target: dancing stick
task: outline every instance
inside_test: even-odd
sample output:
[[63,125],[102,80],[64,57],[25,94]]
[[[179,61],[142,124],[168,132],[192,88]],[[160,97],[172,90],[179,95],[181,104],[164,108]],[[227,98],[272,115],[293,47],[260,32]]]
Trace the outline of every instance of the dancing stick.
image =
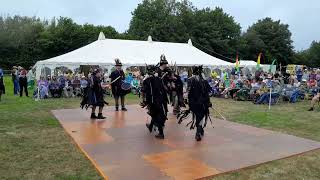
[[222,118],[224,120],[226,120],[226,118],[214,107],[210,107],[217,112]]
[[112,84],[117,81],[117,80],[121,78],[121,76],[118,77],[109,84]]

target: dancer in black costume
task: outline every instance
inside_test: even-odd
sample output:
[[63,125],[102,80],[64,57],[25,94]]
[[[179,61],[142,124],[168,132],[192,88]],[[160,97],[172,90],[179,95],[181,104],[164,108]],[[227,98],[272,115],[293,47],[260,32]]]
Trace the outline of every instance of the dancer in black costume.
[[191,111],[192,115],[192,121],[188,123],[188,125],[192,124],[191,125],[190,129],[194,129],[195,127],[197,128],[195,138],[197,141],[201,141],[202,137],[204,134],[204,129],[202,128],[206,127],[208,118],[211,122],[209,108],[212,107],[212,103],[210,102],[209,91],[210,93],[210,88],[209,84],[202,76],[202,66],[198,66],[193,68],[193,76],[189,79],[188,84],[188,96],[189,110],[183,111],[182,112],[178,114],[179,124],[185,119],[186,119]]
[[169,74],[168,83],[167,88],[168,86],[168,93],[170,98],[170,102],[173,107],[173,114],[176,115],[179,113],[180,113],[181,107],[185,107],[183,96],[183,83],[179,75],[176,74],[175,71],[171,71]]
[[[104,100],[104,88],[108,87],[107,86],[103,86],[101,85],[102,79],[101,81],[102,77],[100,70],[94,70],[94,71],[91,76],[88,89],[84,95],[81,103],[81,107],[83,108],[85,107],[86,109],[91,106],[92,108],[91,119],[104,119],[106,118],[102,115],[102,111],[105,104],[109,104]],[[99,108],[98,116],[96,116],[95,112],[97,105]]]
[[165,123],[167,119],[167,105],[168,101],[166,91],[163,83],[162,82],[161,78],[157,76],[156,71],[157,70],[156,66],[149,65],[148,67],[147,65],[147,76],[148,76],[143,82],[142,89],[141,89],[143,101],[141,104],[142,108],[147,107],[148,109],[148,113],[152,118],[150,124],[146,124],[147,127],[150,132],[154,131],[153,130],[153,126],[157,126],[159,132],[155,137],[159,139],[164,139],[164,134],[163,130]]

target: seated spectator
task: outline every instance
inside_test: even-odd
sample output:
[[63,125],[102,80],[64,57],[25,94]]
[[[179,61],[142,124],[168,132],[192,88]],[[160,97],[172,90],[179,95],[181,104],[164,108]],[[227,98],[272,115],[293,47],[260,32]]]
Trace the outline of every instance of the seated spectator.
[[55,98],[61,98],[62,94],[62,88],[61,90],[60,85],[55,76],[53,76],[52,79],[49,84],[49,89],[52,97]]
[[320,69],[317,70],[316,78],[315,78],[318,83],[320,80]]
[[73,89],[71,81],[71,77],[69,75],[65,81],[65,85],[63,89],[64,95],[64,97],[69,98],[74,96],[73,91]]
[[74,89],[79,88],[80,88],[81,85],[80,80],[78,76],[74,76],[76,77],[71,81],[71,85]]
[[41,76],[37,83],[37,92],[35,93],[40,99],[44,99],[48,98],[49,94],[49,90],[48,85],[49,87],[49,82],[43,77],[45,76]]
[[318,82],[314,79],[310,78],[310,79],[307,84],[308,88],[311,89],[316,87],[317,83]]
[[319,105],[320,101],[320,93],[318,90],[318,93],[312,98],[311,102],[311,106],[309,110],[307,111],[313,111],[315,107],[315,106],[318,102]]
[[62,89],[64,89],[66,81],[65,77],[62,75],[61,74],[58,78],[58,82],[59,82],[61,90]]
[[88,87],[88,82],[85,76],[82,76],[80,82],[80,86],[83,90],[84,89]]
[[312,70],[309,75],[309,83],[311,83],[310,86],[313,86],[313,84],[316,79],[316,75],[314,70]]
[[309,79],[309,73],[307,69],[305,69],[303,73],[302,81],[308,81]]
[[76,75],[72,81],[71,79],[71,84],[73,91],[73,95],[75,96],[79,96],[77,97],[81,96],[81,92],[82,92],[80,87],[81,86],[80,81],[80,80],[77,75]]
[[283,74],[283,83],[285,84],[289,84],[290,75],[290,71],[289,70],[285,70],[287,71]]
[[244,80],[242,87],[241,85],[240,88],[235,94],[235,100],[240,100],[245,101],[249,99],[251,86],[249,81],[248,80]]
[[300,82],[302,81],[303,73],[303,71],[299,68],[296,73],[297,81]]
[[[263,83],[261,87],[257,92],[257,96],[256,101],[253,102],[256,104],[268,104],[270,101],[270,88],[267,87],[266,84]],[[275,91],[271,92],[271,104],[275,104],[278,100],[280,96],[281,95],[277,92],[273,92]]]
[[134,77],[132,83],[131,82],[132,88],[132,89],[135,95],[139,95],[140,97],[140,82],[138,78],[136,77]]
[[235,86],[233,80],[234,79],[229,80],[229,76],[228,78],[227,76],[224,82],[224,88],[225,88],[223,92],[222,91],[221,95],[224,95],[225,98],[228,98],[228,94],[230,89],[231,89]]

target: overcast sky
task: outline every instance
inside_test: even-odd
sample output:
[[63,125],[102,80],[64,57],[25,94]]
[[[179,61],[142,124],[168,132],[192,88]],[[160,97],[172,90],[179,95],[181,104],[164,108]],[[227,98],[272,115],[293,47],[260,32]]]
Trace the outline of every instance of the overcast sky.
[[[280,20],[285,23],[289,24],[293,37],[295,49],[299,50],[307,48],[313,40],[320,41],[320,0],[238,0],[191,0],[197,8],[209,7],[213,8],[217,6],[221,7],[228,13],[234,17],[237,22],[241,25],[243,31],[259,19],[266,17],[271,17],[276,20]],[[110,25],[114,27],[120,32],[127,31],[131,17],[131,13],[142,0],[0,0],[0,15],[17,15],[36,16],[49,19],[49,18],[63,16],[70,17],[76,22],[81,24],[88,23],[98,25]]]

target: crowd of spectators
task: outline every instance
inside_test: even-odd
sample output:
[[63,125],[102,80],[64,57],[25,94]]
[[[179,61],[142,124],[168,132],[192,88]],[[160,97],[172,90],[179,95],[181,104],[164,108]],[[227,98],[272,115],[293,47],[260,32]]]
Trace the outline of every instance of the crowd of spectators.
[[34,93],[34,96],[42,99],[51,98],[59,98],[64,97],[66,98],[77,97],[81,96],[84,89],[88,87],[88,83],[89,83],[88,79],[84,76],[78,75],[74,75],[65,74],[67,75],[51,76],[47,76],[45,79],[45,76],[41,76],[39,81],[38,79],[37,83],[37,87]]
[[[210,95],[215,97],[230,98],[237,100],[247,101],[251,101],[256,104],[265,104],[270,103],[274,104],[282,100],[294,103],[301,99],[309,99],[319,96],[320,82],[320,69],[304,69],[300,68],[293,72],[288,72],[290,71],[272,73],[259,70],[253,73],[233,70],[231,71],[214,71],[210,74],[204,75],[211,87]],[[21,67],[13,67],[11,75],[14,88],[14,94],[22,96],[24,92],[27,97],[28,95],[28,89],[34,89],[33,87],[34,83],[37,87],[34,93],[34,97],[43,99],[48,98],[59,98],[63,97],[68,98],[81,96],[85,89],[90,86],[90,73],[87,77],[82,74],[67,74],[56,76],[41,76],[39,80],[35,83],[35,78],[32,70],[28,71]],[[141,82],[144,78],[142,73],[137,69],[133,69],[135,70],[127,72],[125,81],[131,84],[132,93],[140,96]],[[190,73],[185,69],[181,69],[179,75],[184,85],[185,96],[187,94],[186,89],[189,76]],[[109,84],[111,83],[106,75],[103,82]],[[5,91],[3,86],[1,93],[2,95]],[[0,78],[3,83],[3,72]],[[106,92],[106,94],[112,94],[107,92]]]
[[304,69],[306,70],[298,69],[297,71],[290,74],[289,71],[283,72],[285,73],[275,72],[274,74],[261,71],[256,71],[254,75],[249,73],[248,74],[238,73],[230,74],[225,72],[220,76],[216,73],[212,73],[211,77],[207,78],[212,89],[211,95],[217,97],[232,98],[236,100],[252,100],[254,103],[259,104],[269,103],[271,98],[271,104],[277,103],[280,99],[281,100],[289,101],[293,103],[299,100],[304,98],[309,99],[317,95],[319,91],[320,87],[320,70],[310,69],[312,70]]

